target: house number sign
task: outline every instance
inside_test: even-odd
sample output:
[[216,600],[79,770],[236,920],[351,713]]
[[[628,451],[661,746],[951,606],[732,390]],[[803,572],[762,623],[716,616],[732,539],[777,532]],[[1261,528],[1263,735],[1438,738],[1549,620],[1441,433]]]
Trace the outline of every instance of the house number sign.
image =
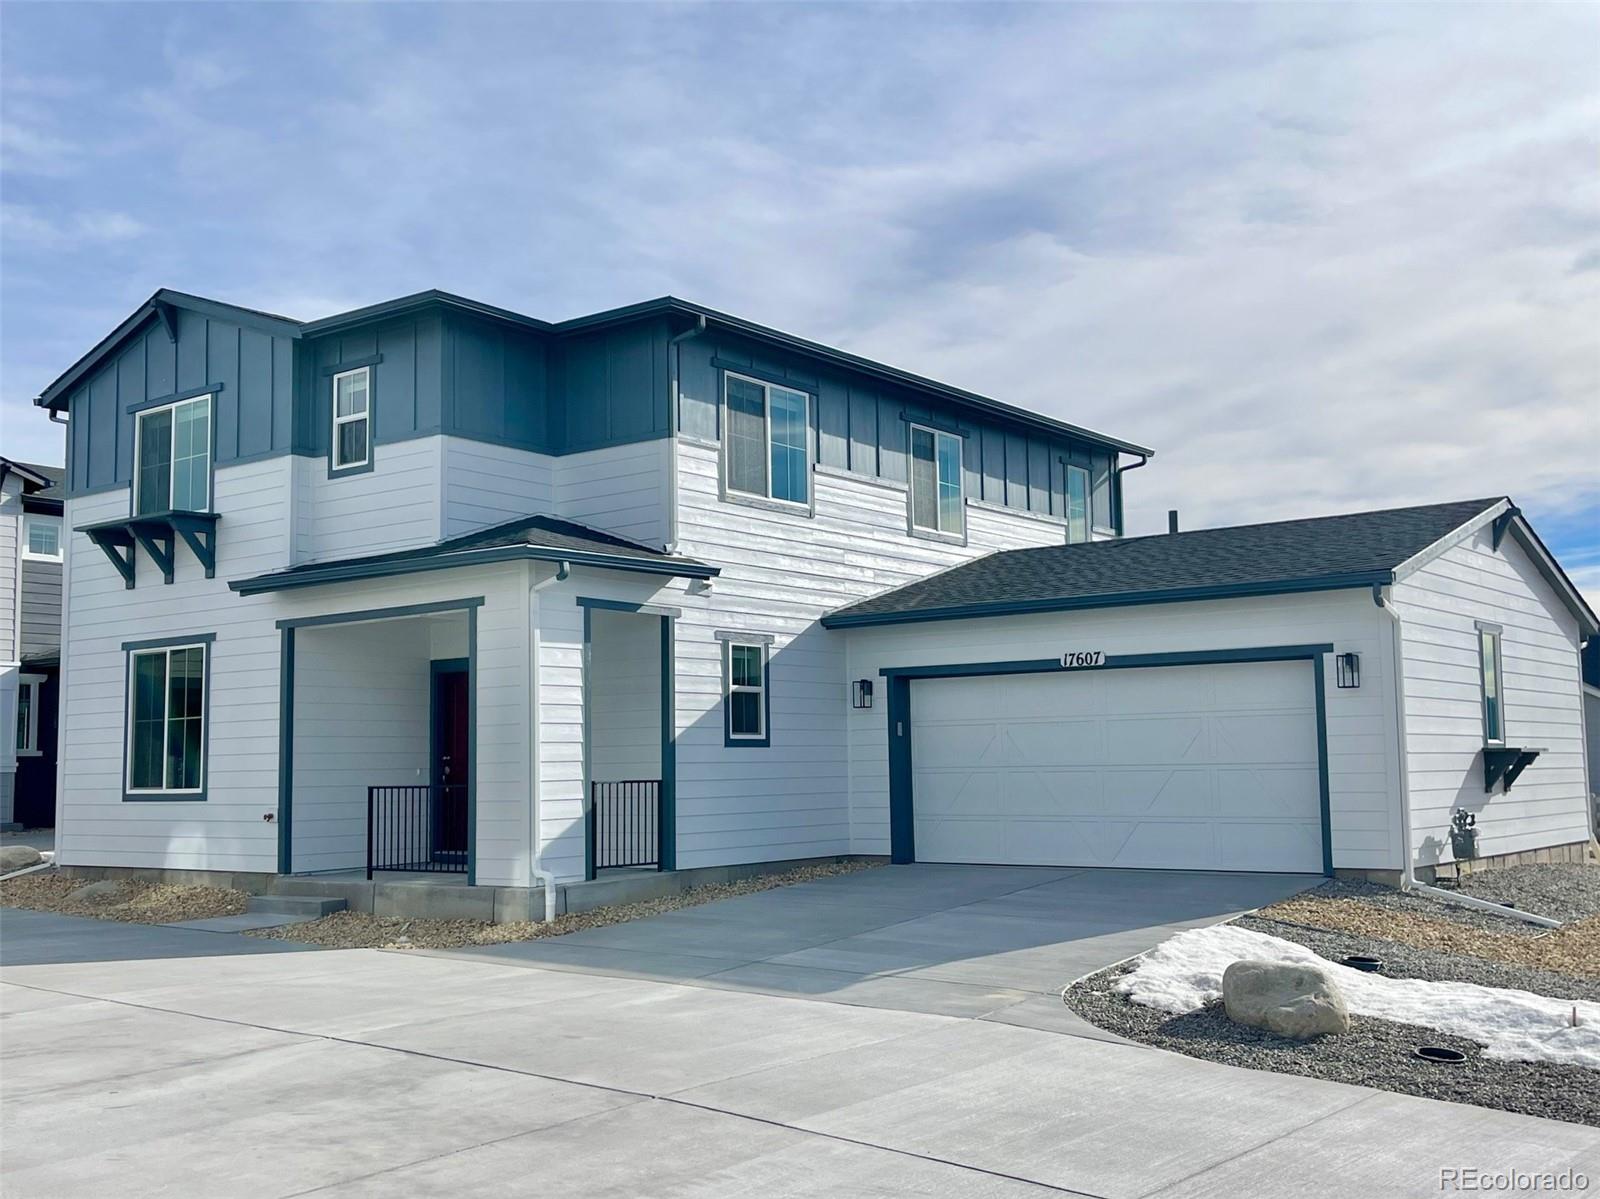
[[1073,669],[1099,667],[1105,665],[1105,656],[1104,651],[1068,651],[1061,656],[1061,664],[1064,669]]

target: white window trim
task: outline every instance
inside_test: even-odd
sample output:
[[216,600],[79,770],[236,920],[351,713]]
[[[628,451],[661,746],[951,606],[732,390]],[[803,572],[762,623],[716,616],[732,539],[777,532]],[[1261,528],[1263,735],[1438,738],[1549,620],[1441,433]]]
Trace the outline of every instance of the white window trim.
[[[1478,623],[1474,627],[1478,645],[1480,688],[1480,715],[1484,745],[1499,748],[1507,745],[1506,688],[1503,664],[1503,629]],[[1495,695],[1499,727],[1497,736],[1490,737],[1488,727],[1487,659],[1484,649],[1484,640],[1486,636],[1492,637],[1494,657]]]
[[[332,414],[330,449],[330,470],[337,471],[354,469],[369,465],[372,456],[371,395],[371,367],[361,367],[337,373],[332,378],[332,384],[330,410]],[[358,375],[364,378],[366,402],[362,412],[339,416],[337,400],[340,380]],[[359,460],[341,461],[339,455],[339,433],[342,425],[366,422],[365,455]]]
[[[914,531],[959,537],[965,533],[964,507],[966,498],[965,493],[964,437],[929,425],[908,421],[907,474],[911,526]],[[918,429],[932,434],[934,445],[934,508],[935,524],[931,526],[917,523],[914,484],[911,478],[914,446],[910,443]],[[958,507],[958,527],[949,530],[938,525],[942,512],[938,466],[939,460],[939,444],[941,438],[955,442],[957,450],[957,486],[960,503]]]
[[[38,726],[40,695],[45,676],[34,674],[20,674],[18,680],[18,693],[17,702],[20,710],[23,690],[30,690],[28,709],[28,727],[26,731],[25,743],[17,746],[15,752],[18,757],[38,757],[43,755],[38,742]],[[13,737],[17,730],[13,729]]]
[[[1093,522],[1092,475],[1087,468],[1067,463],[1065,467],[1063,499],[1065,504],[1064,516],[1067,528],[1068,544],[1083,544],[1092,541],[1095,528]],[[1083,477],[1084,510],[1083,539],[1079,541],[1072,541],[1072,488],[1071,483],[1074,471]]]
[[207,512],[212,511],[215,437],[213,394],[208,393],[141,410],[135,414],[135,434],[132,476],[131,515],[139,515],[140,469],[143,427],[146,418],[162,411],[172,411],[173,419],[169,429],[169,482],[167,510],[172,511],[177,472],[172,466],[175,462],[176,410],[185,406],[203,402],[207,407],[207,453],[206,494],[204,508],[189,510]]
[[[812,459],[810,409],[811,394],[803,389],[774,383],[733,371],[724,371],[722,420],[723,424],[723,485],[725,493],[737,497],[747,497],[806,512],[810,511],[812,482],[810,468]],[[763,451],[765,456],[766,494],[745,491],[731,484],[731,440],[728,435],[728,380],[736,379],[762,388],[764,397],[764,434]],[[807,468],[805,472],[806,496],[802,501],[773,496],[771,399],[774,388],[802,397],[804,401],[803,423],[806,441],[804,451]]]
[[[23,523],[22,558],[28,560],[61,563],[64,559],[64,548],[62,542],[62,518],[43,514],[25,514]],[[31,549],[31,540],[30,529],[37,521],[51,523],[56,530],[57,550],[55,554],[45,554],[36,552]]]
[[[769,664],[768,659],[769,646],[764,642],[752,640],[744,641],[729,639],[726,643],[724,688],[727,707],[727,736],[732,741],[760,741],[767,738],[769,719],[767,685]],[[733,706],[731,700],[736,693],[756,693],[759,699],[760,727],[755,733],[736,733],[733,729]],[[741,649],[757,649],[759,656],[759,672],[760,684],[754,686],[745,684],[735,685],[732,680],[734,650]]]
[[[206,726],[209,720],[209,645],[204,642],[188,643],[129,650],[127,657],[125,733],[126,755],[124,786],[126,795],[154,796],[159,795],[204,795],[208,765]],[[199,785],[193,788],[136,788],[131,784],[134,761],[133,736],[135,690],[134,683],[137,659],[143,656],[167,655],[167,669],[163,691],[163,711],[162,718],[163,740],[162,773],[164,781],[166,762],[165,748],[168,725],[170,721],[171,673],[170,657],[173,653],[197,648],[202,652],[201,686],[202,733],[200,741],[200,762]]]

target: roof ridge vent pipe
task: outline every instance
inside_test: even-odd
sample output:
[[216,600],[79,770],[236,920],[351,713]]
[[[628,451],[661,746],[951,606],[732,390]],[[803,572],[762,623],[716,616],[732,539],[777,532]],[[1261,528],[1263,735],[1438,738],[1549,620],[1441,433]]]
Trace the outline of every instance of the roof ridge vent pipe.
[[1170,509],[1168,512],[1168,534],[1175,534],[1179,532],[1179,514],[1177,509]]
[[1412,861],[1410,805],[1407,754],[1408,737],[1405,710],[1403,659],[1402,616],[1393,606],[1392,595],[1386,598],[1380,586],[1374,586],[1373,597],[1378,606],[1391,622],[1394,690],[1398,741],[1397,752],[1400,793],[1402,852],[1401,890],[1415,892],[1462,906],[1520,920],[1544,928],[1560,928],[1561,921],[1422,883],[1415,878]]

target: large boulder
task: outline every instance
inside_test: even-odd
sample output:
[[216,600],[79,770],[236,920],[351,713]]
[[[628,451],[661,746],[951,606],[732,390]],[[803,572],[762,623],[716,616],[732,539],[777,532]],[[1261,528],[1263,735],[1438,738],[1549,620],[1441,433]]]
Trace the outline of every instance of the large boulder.
[[1262,1028],[1296,1040],[1349,1032],[1350,1020],[1347,1004],[1331,974],[1315,966],[1260,960],[1237,960],[1227,967],[1221,980],[1226,1014],[1235,1022]]
[[35,847],[19,844],[0,846],[0,874],[5,874],[39,864],[43,857]]

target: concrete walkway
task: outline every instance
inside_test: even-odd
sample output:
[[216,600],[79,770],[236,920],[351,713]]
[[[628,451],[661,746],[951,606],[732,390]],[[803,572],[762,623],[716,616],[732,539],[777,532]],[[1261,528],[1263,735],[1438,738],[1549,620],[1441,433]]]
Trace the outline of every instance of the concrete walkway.
[[1600,1172],[1600,1130],[1218,1065],[1135,1046],[979,1020],[476,959],[367,951],[177,955],[173,938],[216,947],[248,937],[115,924],[121,950],[79,962],[13,965],[42,957],[29,940],[62,935],[61,918],[22,922],[0,915],[0,1018],[5,1144],[0,1185],[8,1199],[65,1195],[282,1197],[576,1195],[980,1195],[1368,1197],[1440,1194],[1440,1168]]

